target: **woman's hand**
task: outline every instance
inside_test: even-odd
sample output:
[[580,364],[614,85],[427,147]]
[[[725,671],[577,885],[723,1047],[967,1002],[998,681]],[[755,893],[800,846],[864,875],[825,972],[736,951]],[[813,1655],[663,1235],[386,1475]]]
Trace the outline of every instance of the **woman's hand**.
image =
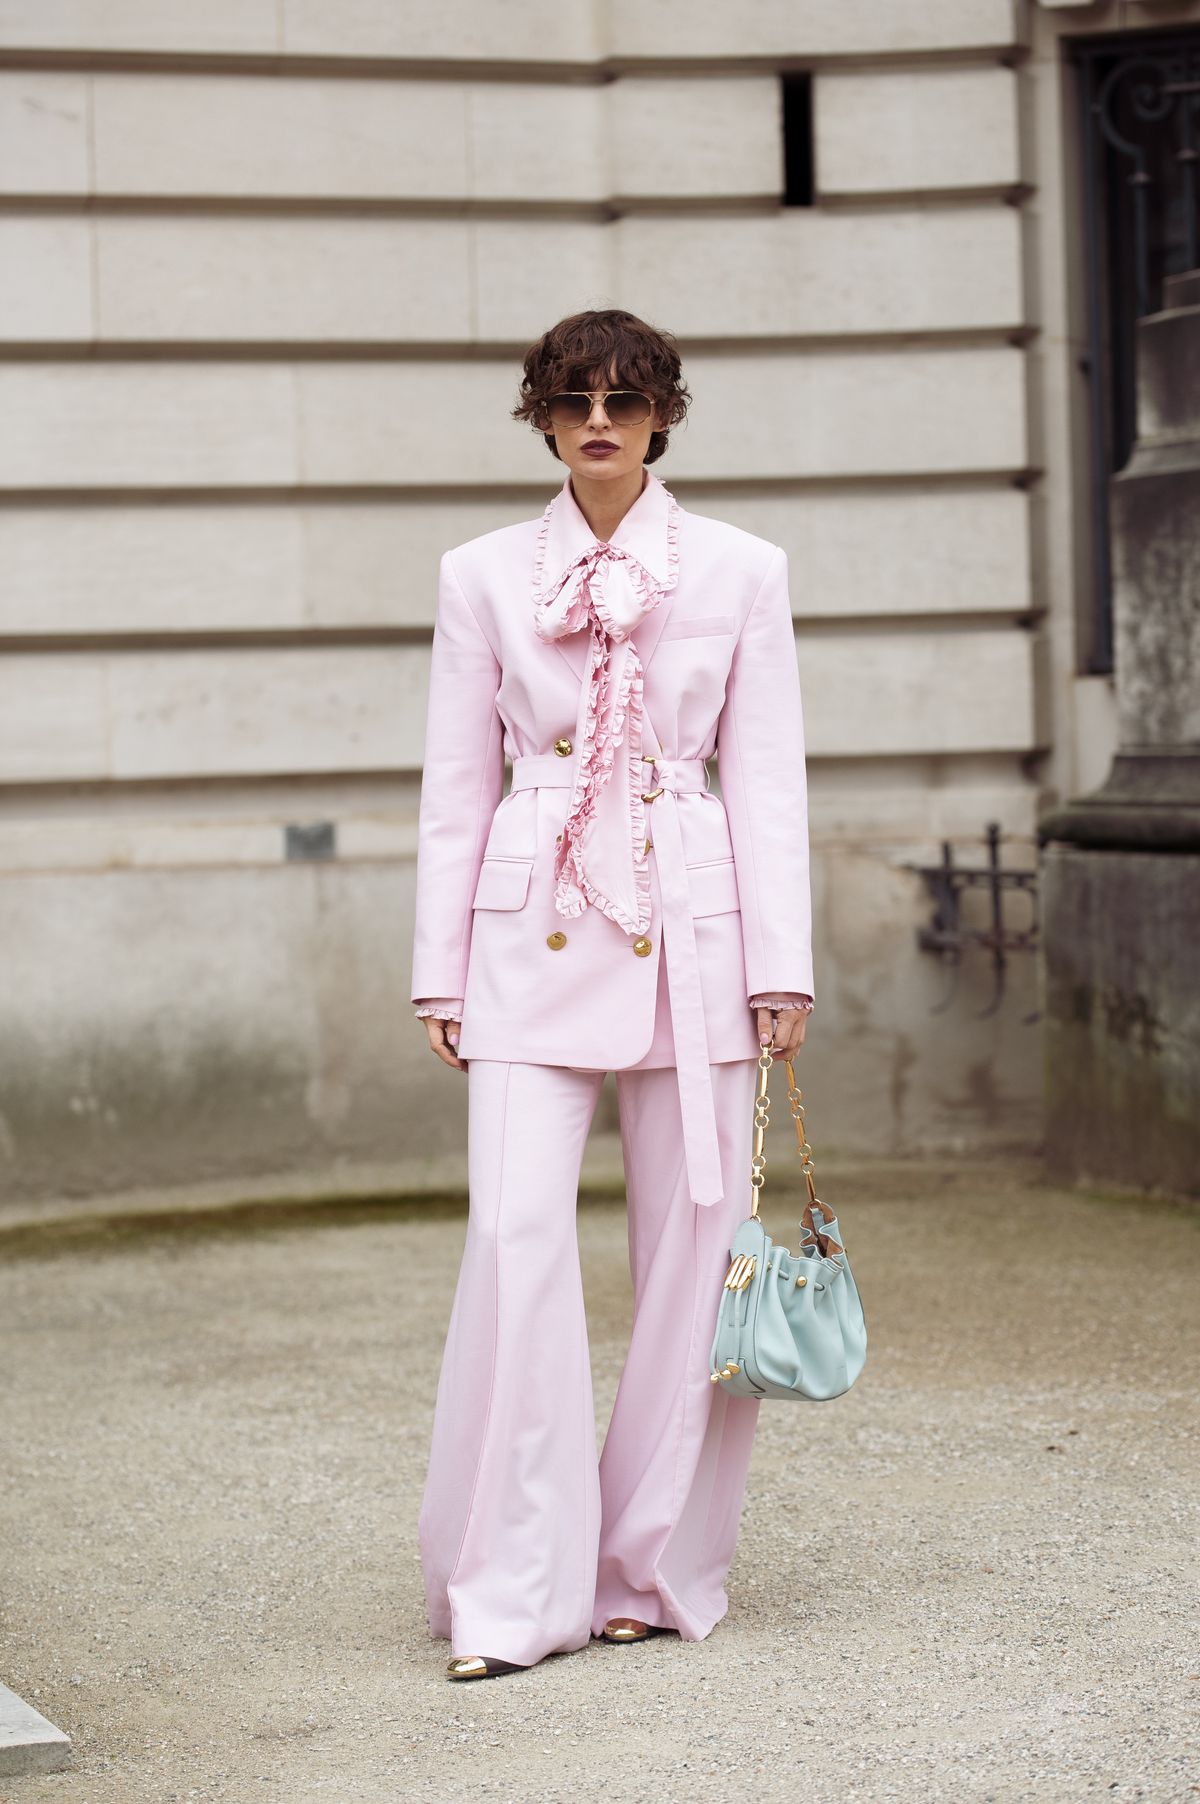
[[467,1064],[458,1057],[456,1049],[462,1023],[457,1020],[444,1020],[433,1017],[423,1017],[423,1024],[426,1029],[431,1050],[445,1063],[458,1070],[467,1071]]
[[[781,1062],[793,1058],[797,1050],[804,1042],[809,1011],[805,1009],[786,1009],[775,1013],[763,1007],[756,1010],[758,1034],[760,1046],[773,1042],[772,1058]],[[772,1036],[772,1021],[777,1024]]]

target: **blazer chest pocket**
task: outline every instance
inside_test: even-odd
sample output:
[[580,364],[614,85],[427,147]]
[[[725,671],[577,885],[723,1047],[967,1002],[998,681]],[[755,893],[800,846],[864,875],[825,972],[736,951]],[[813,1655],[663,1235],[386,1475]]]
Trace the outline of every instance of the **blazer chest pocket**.
[[517,910],[525,905],[532,869],[532,860],[523,860],[487,857],[482,862],[472,902],[473,908]]
[[687,867],[687,878],[692,915],[696,917],[738,910],[740,903],[735,864],[732,858],[692,864]]

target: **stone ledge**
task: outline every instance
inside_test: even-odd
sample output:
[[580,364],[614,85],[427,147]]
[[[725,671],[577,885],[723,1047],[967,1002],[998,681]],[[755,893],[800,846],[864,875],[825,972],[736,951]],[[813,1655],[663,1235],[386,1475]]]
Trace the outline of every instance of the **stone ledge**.
[[[128,1227],[143,1217],[149,1225],[166,1220],[244,1217],[273,1210],[281,1213],[334,1206],[449,1203],[465,1210],[468,1182],[465,1143],[429,1155],[382,1162],[349,1160],[319,1167],[174,1184],[148,1184],[86,1194],[39,1195],[35,1193],[0,1195],[0,1236],[8,1237],[58,1228],[81,1232]],[[584,1153],[580,1183],[581,1200],[593,1194],[606,1198],[624,1186],[619,1132],[597,1128],[592,1132]]]
[[70,1764],[71,1738],[50,1722],[9,1688],[0,1683],[0,1776],[11,1777],[32,1773],[58,1771]]
[[1038,820],[1037,833],[1039,844],[1064,843],[1086,848],[1138,852],[1183,853],[1200,851],[1200,756],[1194,748],[1127,748],[1115,756],[1110,773],[1102,788],[1090,795],[1074,799]]

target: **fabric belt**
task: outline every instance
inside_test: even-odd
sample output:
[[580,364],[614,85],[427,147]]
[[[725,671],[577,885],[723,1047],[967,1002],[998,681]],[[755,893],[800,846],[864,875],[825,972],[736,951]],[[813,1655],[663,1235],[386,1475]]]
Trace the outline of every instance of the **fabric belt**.
[[[705,792],[710,787],[704,759],[670,759],[656,752],[644,756],[646,808],[653,809],[653,844],[657,860],[662,911],[662,949],[665,956],[689,1188],[693,1203],[707,1207],[722,1199],[723,1189],[700,976],[683,843],[676,800],[678,794]],[[512,762],[512,791],[544,786],[571,788],[574,782],[574,760],[551,754],[517,756]]]

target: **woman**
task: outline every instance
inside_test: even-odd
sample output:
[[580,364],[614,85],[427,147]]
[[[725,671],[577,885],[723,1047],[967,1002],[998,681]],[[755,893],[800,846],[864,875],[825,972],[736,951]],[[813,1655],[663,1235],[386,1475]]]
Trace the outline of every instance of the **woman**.
[[[446,553],[441,562],[419,824],[412,997],[439,1060],[468,1074],[469,1223],[444,1351],[419,1531],[431,1634],[452,1639],[451,1677],[485,1677],[530,1666],[549,1653],[668,1631],[701,1640],[723,1614],[759,1400],[730,1396],[709,1380],[708,1355],[731,1237],[748,1210],[753,1098],[760,1045],[790,1058],[803,1040],[812,989],[806,795],[800,692],[784,551],[732,526],[685,511],[650,470],[690,403],[673,340],[626,312],[602,309],[563,319],[528,351],[516,417],[530,422],[568,473],[541,518],[487,533]],[[606,1070],[617,1073],[635,1312],[630,1347],[599,1462],[575,1222],[581,1154]],[[705,762],[716,753],[721,798],[710,790]],[[505,756],[514,764],[510,793],[501,796]]]

